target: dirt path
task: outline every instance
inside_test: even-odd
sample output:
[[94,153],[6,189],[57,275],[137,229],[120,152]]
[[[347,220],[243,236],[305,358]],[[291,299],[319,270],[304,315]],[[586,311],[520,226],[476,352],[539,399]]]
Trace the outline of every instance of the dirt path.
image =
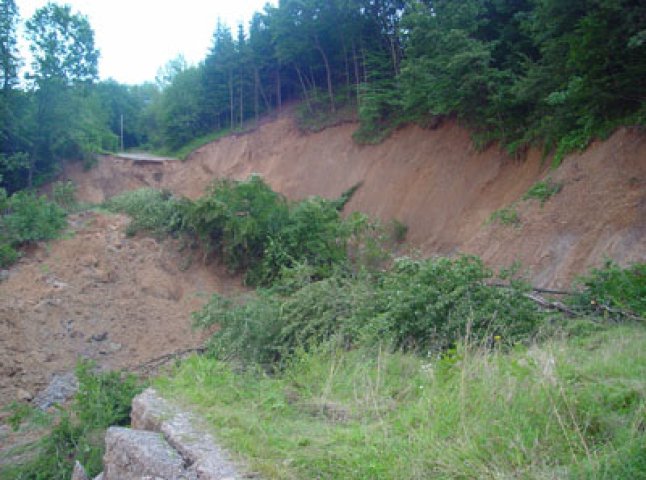
[[160,243],[151,238],[141,237],[127,238],[124,231],[129,219],[123,216],[89,212],[70,217],[68,237],[37,248],[9,270],[9,278],[0,284],[0,406],[19,399],[36,395],[46,387],[55,376],[71,371],[79,358],[94,359],[102,367],[111,369],[132,367],[167,353],[200,345],[205,339],[204,332],[192,332],[190,314],[201,307],[212,292],[230,293],[240,289],[239,281],[220,269],[202,264],[201,259],[190,263],[191,251],[178,252],[178,245],[170,241]]

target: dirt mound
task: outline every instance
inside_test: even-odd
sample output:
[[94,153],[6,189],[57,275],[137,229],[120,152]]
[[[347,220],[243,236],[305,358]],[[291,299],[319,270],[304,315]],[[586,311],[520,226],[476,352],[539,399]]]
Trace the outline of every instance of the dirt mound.
[[228,293],[239,288],[239,280],[199,261],[187,262],[187,252],[180,252],[173,242],[160,243],[150,238],[127,238],[124,232],[128,219],[123,216],[90,212],[69,217],[70,229],[68,237],[37,248],[10,270],[8,279],[0,284],[0,406],[15,400],[20,396],[34,396],[48,385],[52,379],[73,369],[78,358],[94,359],[103,368],[129,368],[168,353],[200,345],[205,337],[205,332],[192,332],[190,314],[201,307],[213,292]]
[[[98,168],[87,173],[72,168],[65,173],[79,184],[81,194],[86,200],[98,201],[119,191],[145,185],[164,188],[194,198],[216,177],[246,178],[251,173],[260,173],[273,188],[294,199],[315,195],[336,197],[359,181],[364,184],[349,204],[348,209],[362,211],[386,220],[395,218],[409,225],[408,240],[427,255],[462,252],[478,254],[493,267],[509,266],[516,259],[529,268],[538,286],[566,286],[576,274],[608,257],[624,262],[646,259],[646,135],[634,129],[622,128],[606,141],[594,144],[586,152],[568,157],[557,171],[550,172],[539,151],[531,150],[523,161],[512,160],[495,145],[480,153],[474,150],[467,131],[450,121],[432,131],[409,125],[378,146],[358,146],[350,137],[357,125],[345,124],[313,134],[304,134],[297,129],[289,115],[284,115],[275,121],[264,124],[251,134],[223,138],[196,151],[184,162],[168,162],[162,165],[138,165],[123,159],[103,158]],[[531,186],[548,175],[564,185],[562,191],[541,208],[537,202],[519,202],[521,224],[518,228],[485,224],[493,212],[518,201]]]

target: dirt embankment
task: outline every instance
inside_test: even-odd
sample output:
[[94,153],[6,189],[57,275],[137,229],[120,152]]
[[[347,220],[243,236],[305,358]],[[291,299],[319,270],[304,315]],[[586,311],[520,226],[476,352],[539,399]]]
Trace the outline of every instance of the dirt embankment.
[[[537,286],[566,287],[575,275],[609,257],[623,263],[646,260],[646,134],[635,129],[622,128],[606,141],[593,144],[583,153],[569,156],[558,170],[551,172],[538,151],[531,150],[523,161],[515,161],[494,146],[480,153],[473,149],[468,132],[451,121],[433,131],[411,126],[400,130],[378,146],[358,146],[350,137],[356,125],[346,124],[313,134],[301,134],[287,114],[249,134],[224,138],[194,152],[187,161],[153,165],[136,165],[130,161],[104,158],[96,169],[86,173],[71,168],[66,174],[79,184],[81,196],[95,202],[123,190],[146,185],[164,188],[194,198],[216,177],[246,178],[251,173],[260,173],[274,189],[293,199],[314,195],[334,197],[358,182],[364,183],[347,207],[387,219],[395,218],[409,225],[408,240],[426,255],[462,252],[478,254],[493,267],[509,266],[516,259],[528,268]],[[562,191],[542,206],[536,201],[520,201],[523,194],[537,181],[549,176],[563,185]],[[492,212],[518,201],[521,226],[485,225]]]

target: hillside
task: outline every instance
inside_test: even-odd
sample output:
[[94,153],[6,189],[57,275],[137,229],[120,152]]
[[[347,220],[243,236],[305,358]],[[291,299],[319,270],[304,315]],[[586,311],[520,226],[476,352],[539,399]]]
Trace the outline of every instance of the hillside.
[[[646,137],[639,129],[621,128],[606,141],[593,143],[585,152],[568,156],[559,169],[553,172],[538,150],[530,150],[524,160],[513,160],[494,145],[482,152],[474,151],[468,132],[451,121],[431,131],[412,126],[402,128],[379,146],[360,146],[353,142],[351,135],[357,125],[345,124],[307,135],[299,131],[288,113],[248,134],[229,136],[198,149],[186,161],[156,164],[104,157],[95,169],[85,172],[77,165],[68,166],[64,174],[78,183],[81,200],[96,202],[121,191],[147,185],[166,189],[195,199],[215,177],[245,178],[252,173],[260,173],[274,189],[293,199],[316,195],[332,198],[359,182],[364,182],[346,209],[366,212],[385,220],[396,219],[408,225],[408,241],[426,255],[461,253],[479,254],[490,266],[505,267],[517,260],[528,269],[536,286],[566,287],[577,274],[609,257],[621,263],[644,261],[646,256]],[[562,186],[561,191],[542,206],[537,200],[521,201],[522,196],[537,182],[549,177]],[[520,223],[515,226],[486,223],[493,212],[509,206],[518,201],[517,209]]]

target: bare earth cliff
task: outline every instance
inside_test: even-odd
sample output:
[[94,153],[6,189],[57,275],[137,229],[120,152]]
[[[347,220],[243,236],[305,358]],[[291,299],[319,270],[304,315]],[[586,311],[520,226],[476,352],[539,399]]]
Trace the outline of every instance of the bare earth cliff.
[[[569,155],[557,171],[551,171],[537,150],[530,151],[524,160],[512,160],[495,145],[480,153],[474,150],[467,131],[451,121],[432,131],[409,125],[378,146],[359,146],[350,137],[357,125],[347,124],[311,134],[301,133],[287,114],[247,134],[223,138],[196,151],[184,162],[138,163],[125,159],[103,158],[98,168],[86,173],[73,166],[65,173],[79,185],[81,198],[96,202],[124,190],[146,185],[167,188],[179,194],[197,198],[215,177],[245,178],[252,173],[260,173],[274,189],[293,199],[316,195],[335,197],[358,182],[364,183],[346,208],[362,211],[386,220],[396,218],[409,226],[408,241],[427,255],[444,255],[460,252],[478,254],[492,267],[505,267],[517,260],[528,269],[536,286],[566,287],[577,274],[609,257],[623,263],[646,261],[646,135],[636,129],[622,128],[607,140],[593,144],[584,153]],[[541,206],[538,201],[519,201],[533,184],[547,176],[563,185],[561,192]],[[485,224],[492,213],[517,201],[521,224],[517,227]]]

